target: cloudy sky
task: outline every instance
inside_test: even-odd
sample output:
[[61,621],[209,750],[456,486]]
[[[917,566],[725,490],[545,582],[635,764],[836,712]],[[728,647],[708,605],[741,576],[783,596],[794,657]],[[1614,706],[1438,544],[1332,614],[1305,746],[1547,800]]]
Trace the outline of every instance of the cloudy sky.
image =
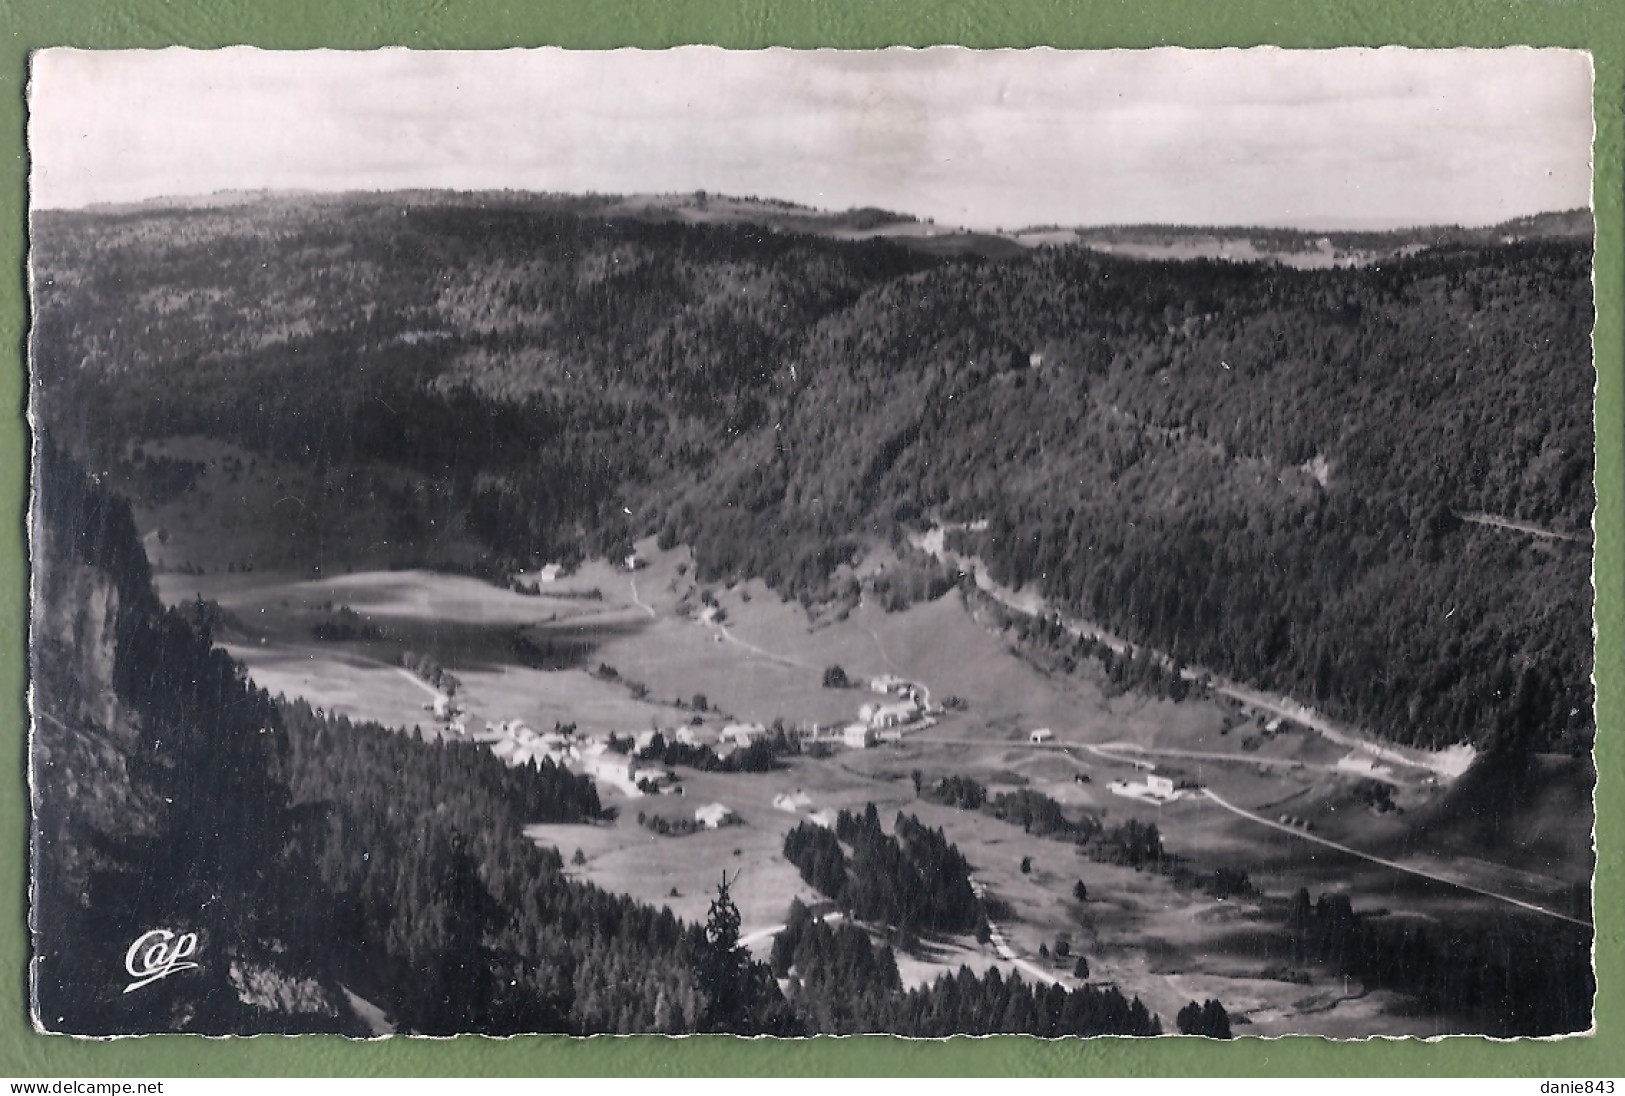
[[612,192],[710,191],[773,196],[831,209],[871,204],[976,227],[1140,222],[1358,227],[1442,223],[1475,224],[1590,204],[1591,70],[1585,54],[1561,51],[1032,51],[730,52],[701,47],[658,52],[528,50],[485,53],[49,50],[34,57],[29,98],[33,204],[42,209],[239,189],[500,188]]

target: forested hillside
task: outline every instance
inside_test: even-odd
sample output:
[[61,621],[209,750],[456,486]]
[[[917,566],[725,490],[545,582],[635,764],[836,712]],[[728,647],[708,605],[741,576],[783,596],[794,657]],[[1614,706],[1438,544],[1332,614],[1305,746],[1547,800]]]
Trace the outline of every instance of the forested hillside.
[[[91,1034],[191,1031],[363,1031],[321,962],[331,926],[331,902],[312,871],[307,813],[293,806],[286,782],[288,745],[271,700],[244,681],[240,669],[179,613],[159,607],[126,503],[85,476],[46,441],[37,451],[34,541],[33,713],[31,768],[34,812],[32,985],[36,1020],[52,1030]],[[126,951],[144,932],[197,933],[196,967],[127,992]]]
[[[265,200],[217,208],[38,214],[35,225],[36,360],[39,414],[94,466],[118,472],[127,441],[200,433],[310,464],[339,496],[390,510],[399,562],[415,564],[412,531],[449,514],[483,546],[492,571],[583,552],[619,551],[641,534],[690,543],[705,578],[753,574],[804,600],[850,596],[834,579],[839,565],[934,519],[989,522],[960,540],[1008,584],[1036,583],[1061,607],[1186,660],[1295,697],[1404,743],[1517,742],[1522,750],[1585,751],[1591,738],[1589,554],[1585,546],[1462,521],[1459,514],[1491,514],[1584,538],[1591,513],[1590,247],[1574,238],[1446,247],[1369,269],[1301,271],[1262,265],[1131,262],[1074,248],[1028,250],[997,261],[734,224],[689,225],[625,216],[585,199],[444,195]],[[361,468],[399,467],[435,490],[389,489]]]
[[[49,1030],[76,1033],[339,1031],[367,1035],[371,1024],[356,1000],[371,1001],[397,1030],[428,1033],[697,1031],[794,1033],[797,1024],[764,966],[701,927],[567,878],[557,851],[538,849],[520,831],[530,821],[590,821],[601,810],[591,781],[550,765],[512,770],[472,743],[448,745],[319,716],[302,704],[282,708],[253,686],[196,622],[157,605],[126,503],[85,476],[46,440],[38,454],[35,662],[33,980],[35,1016]],[[125,951],[154,929],[196,934],[195,965],[126,993]]]
[[[769,967],[746,952],[724,880],[706,924],[698,925],[570,877],[557,850],[537,847],[521,831],[532,822],[593,823],[602,811],[592,780],[551,764],[511,768],[475,743],[433,740],[324,715],[302,703],[273,703],[210,639],[204,618],[158,607],[127,503],[83,474],[45,438],[37,454],[34,803],[33,998],[36,1019],[48,1030],[79,1034],[329,1032],[364,1034],[723,1032],[785,1035],[879,1030],[924,1035],[993,1030],[1049,1035],[1152,1034],[1160,1028],[1141,1003],[1110,989],[1042,994],[1018,981],[945,975],[935,984],[905,993],[895,976],[870,978],[859,1015],[834,1015],[819,991],[786,1001]],[[198,934],[192,965],[125,993],[125,951],[152,930]],[[803,976],[820,985],[822,957],[798,950]],[[907,830],[910,849],[940,847],[941,834]]]

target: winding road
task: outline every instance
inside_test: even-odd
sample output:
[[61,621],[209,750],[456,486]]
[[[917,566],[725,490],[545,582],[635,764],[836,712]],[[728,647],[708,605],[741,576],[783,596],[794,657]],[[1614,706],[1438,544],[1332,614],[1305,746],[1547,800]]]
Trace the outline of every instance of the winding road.
[[631,592],[631,598],[634,604],[652,619],[657,619],[657,612],[653,607],[642,600],[638,592],[635,576],[631,576],[629,580]]
[[[1198,793],[1225,810],[1255,823],[1390,869],[1469,892],[1525,910],[1589,929],[1593,927],[1590,921],[1564,914],[1524,900],[1476,886],[1466,882],[1386,859],[1273,820],[1233,804],[1208,788],[1204,788]],[[1059,740],[1038,745],[1023,740],[992,744],[1064,752],[1071,749],[1080,749],[1114,762],[1136,764],[1134,758],[1124,756],[1119,750],[1142,754],[1182,757],[1211,756],[1220,761],[1232,761],[1239,764],[1271,764],[1336,771],[1333,766],[1322,766],[1265,758],[1228,757],[1224,755],[1200,755],[1193,751],[1169,750],[1118,743],[1103,746]],[[987,739],[944,738],[934,736],[924,740],[946,744],[989,745]]]
[[1589,542],[1590,538],[1582,535],[1558,531],[1498,515],[1482,512],[1456,512],[1455,517],[1461,521],[1519,532],[1544,539],[1558,540],[1584,544]]
[[734,635],[724,623],[712,622],[708,626],[715,629],[722,639],[759,657],[784,666],[797,669],[809,670],[816,669],[806,663],[768,650]]
[[[1360,750],[1389,763],[1431,772],[1452,779],[1463,772],[1474,757],[1470,748],[1453,749],[1435,753],[1402,750],[1379,743],[1349,727],[1338,725],[1306,705],[1247,687],[1203,667],[1189,664],[1180,670],[1181,677],[1192,682],[1204,681],[1212,692],[1306,726],[1340,746]],[[1031,616],[1047,616],[1056,612],[1046,599],[1036,593],[1012,591],[992,578],[984,562],[975,556],[963,555],[947,548],[940,534],[948,527],[939,525],[931,533],[910,535],[911,543],[941,561],[970,575],[980,591],[1010,609]],[[1156,659],[1164,668],[1173,669],[1174,661],[1165,653],[1144,645],[1134,645],[1094,623],[1079,618],[1065,617],[1055,614],[1068,634],[1101,643],[1120,656],[1130,651]]]
[[1131,758],[1120,756],[1125,753],[1143,756],[1151,756],[1284,769],[1288,771],[1315,771],[1333,775],[1358,776],[1396,786],[1402,783],[1393,776],[1373,770],[1354,770],[1341,768],[1337,765],[1283,758],[1266,757],[1162,747],[1149,747],[1133,743],[1115,742],[1098,745],[1064,742],[1058,745],[1080,748],[1107,759],[1132,762]]
[[1256,823],[1393,870],[1423,878],[1433,882],[1453,887],[1588,929],[1593,927],[1591,922],[1547,909],[1539,905],[1376,856],[1277,822],[1232,804],[1210,789],[1202,789],[1201,794],[1222,808]]

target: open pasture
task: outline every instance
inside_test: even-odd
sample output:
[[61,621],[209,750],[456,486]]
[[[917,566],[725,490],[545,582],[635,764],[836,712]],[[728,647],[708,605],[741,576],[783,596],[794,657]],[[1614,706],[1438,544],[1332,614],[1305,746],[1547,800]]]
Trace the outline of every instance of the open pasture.
[[[668,705],[635,700],[624,683],[597,678],[594,654],[608,639],[648,626],[647,616],[619,602],[584,596],[603,575],[581,573],[550,596],[523,596],[465,576],[403,570],[309,579],[272,572],[159,576],[160,594],[170,604],[183,605],[200,596],[221,605],[232,655],[244,662],[260,687],[351,716],[394,726],[429,725],[434,689],[398,669],[401,654],[410,651],[430,656],[463,682],[459,698],[471,728],[487,721],[522,719],[540,728],[573,721],[584,729],[622,732],[673,724],[683,715]],[[574,652],[569,669],[541,671],[519,664],[514,641],[516,631]],[[313,630],[345,606],[382,632],[375,638],[340,641],[317,640]]]
[[223,644],[227,653],[247,666],[254,683],[272,695],[304,699],[314,706],[355,721],[374,721],[386,726],[408,728],[417,726],[429,733],[437,727],[432,714],[433,690],[398,668],[338,651],[326,651],[319,658],[305,648],[270,643],[250,645]]
[[[533,840],[559,848],[569,864],[575,848],[581,848],[588,863],[569,869],[601,887],[669,908],[685,919],[704,920],[724,870],[732,883],[731,893],[741,912],[744,936],[783,923],[792,897],[814,902],[821,900],[782,856],[784,836],[812,811],[862,808],[867,802],[877,802],[884,814],[913,795],[911,788],[900,787],[890,792],[830,761],[798,759],[784,768],[763,774],[709,774],[679,767],[683,794],[630,798],[601,789],[604,805],[617,813],[614,821],[590,826],[552,825],[526,828]],[[696,809],[712,802],[722,802],[739,816],[739,824],[683,835],[658,835],[638,823],[638,812],[672,819],[691,818]],[[775,808],[772,800],[781,793],[802,791],[812,800],[809,808],[793,813]]]
[[[998,927],[1015,952],[1065,984],[1074,985],[1073,969],[1079,955],[1089,960],[1090,981],[1115,983],[1127,994],[1138,996],[1167,1022],[1190,1000],[1222,999],[1236,1024],[1250,1019],[1258,1028],[1240,1028],[1255,1034],[1307,1033],[1332,1035],[1358,1030],[1362,1020],[1403,1007],[1403,999],[1390,993],[1367,993],[1357,983],[1346,993],[1342,979],[1318,971],[1309,986],[1272,976],[1287,943],[1271,907],[1261,911],[1245,900],[1218,900],[1201,891],[1181,888],[1159,874],[1091,860],[1067,842],[1034,837],[984,816],[922,802],[906,808],[931,824],[941,826],[971,862],[975,878],[1012,913]],[[1088,900],[1078,903],[1071,890],[1079,880],[1087,887]],[[1438,1034],[1431,1026],[1404,1027],[1407,1034]],[[1061,959],[1054,953],[1059,939],[1067,941],[1069,956]],[[1021,860],[1030,857],[1029,871],[1020,871]]]
[[[1347,894],[1357,908],[1446,923],[1482,914],[1482,899],[1458,888],[1403,874],[1239,816],[1196,794],[1162,806],[1112,795],[1107,784],[1155,773],[1200,784],[1271,820],[1284,813],[1313,823],[1315,834],[1404,862],[1448,866],[1447,875],[1548,904],[1569,884],[1529,863],[1503,868],[1459,825],[1413,838],[1411,825],[1448,793],[1411,772],[1390,788],[1405,812],[1379,812],[1353,792],[1364,778],[1337,769],[1348,749],[1305,729],[1270,732],[1251,714],[1219,699],[1174,702],[1108,691],[1099,668],[1087,662],[1070,675],[1043,671],[968,609],[958,592],[890,614],[870,599],[839,615],[816,618],[755,582],[729,587],[696,585],[687,550],[663,552],[644,542],[637,571],[594,562],[530,597],[466,577],[420,570],[314,576],[263,571],[160,576],[165,600],[180,604],[200,595],[222,605],[233,651],[263,687],[361,718],[430,730],[432,688],[393,665],[404,649],[427,653],[458,677],[469,727],[500,719],[626,733],[689,722],[696,693],[708,698],[704,721],[844,723],[877,697],[862,683],[887,672],[924,683],[934,703],[957,695],[966,707],[888,747],[791,758],[774,773],[728,775],[679,770],[685,794],[631,798],[601,785],[614,819],[588,826],[530,826],[529,836],[560,849],[574,874],[700,921],[725,871],[755,950],[764,954],[793,897],[820,899],[782,857],[784,835],[806,817],[773,807],[777,794],[803,791],[816,811],[876,805],[888,829],[899,810],[944,829],[998,905],[998,927],[1019,963],[968,937],[926,940],[898,959],[906,983],[916,984],[958,967],[1040,970],[1071,986],[1077,956],[1088,957],[1091,981],[1115,983],[1169,1021],[1188,1000],[1216,997],[1255,1033],[1368,1031],[1380,1012],[1384,1029],[1436,1035],[1433,1023],[1403,1017],[1404,1001],[1311,970],[1309,984],[1283,977],[1281,908],[1296,890]],[[1067,841],[1036,837],[984,813],[959,811],[915,796],[914,772],[928,785],[953,774],[978,779],[992,794],[1025,787],[1112,826],[1129,819],[1156,823],[1166,847],[1202,879],[1220,867],[1245,870],[1262,897],[1220,900],[1158,874],[1094,861]],[[660,836],[638,823],[639,811],[676,820],[713,801],[728,805],[740,824],[678,836]],[[317,641],[311,630],[342,606],[384,630],[381,638]],[[553,670],[521,665],[515,636],[569,655]],[[826,666],[842,665],[854,688],[824,689],[821,677]],[[1050,727],[1057,744],[1035,747],[1027,738],[1035,727]],[[1550,811],[1532,839],[1563,832]],[[1090,898],[1079,904],[1071,891],[1081,880]]]

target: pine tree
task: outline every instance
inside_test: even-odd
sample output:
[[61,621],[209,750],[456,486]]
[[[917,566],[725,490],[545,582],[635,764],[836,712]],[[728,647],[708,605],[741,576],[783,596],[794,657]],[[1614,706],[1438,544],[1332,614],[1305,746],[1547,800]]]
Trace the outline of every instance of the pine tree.
[[729,882],[725,871],[709,910],[704,932],[704,943],[699,960],[698,975],[710,998],[703,1026],[705,1030],[716,1032],[743,1033],[748,1030],[750,1019],[750,956],[740,942],[741,916],[730,895]]

